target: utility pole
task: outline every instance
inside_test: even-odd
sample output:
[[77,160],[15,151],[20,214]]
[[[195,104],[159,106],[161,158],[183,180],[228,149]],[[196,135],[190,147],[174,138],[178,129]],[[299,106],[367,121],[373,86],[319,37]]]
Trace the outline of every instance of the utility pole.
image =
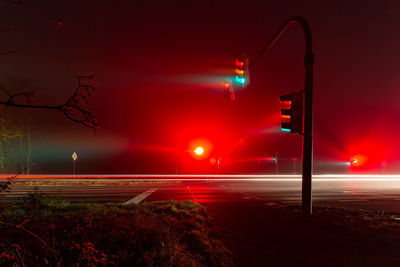
[[296,165],[297,157],[293,157],[292,160],[293,174],[296,174]]
[[278,173],[278,169],[279,171],[278,166],[278,154],[276,151],[274,159],[275,165],[275,171],[277,175]]

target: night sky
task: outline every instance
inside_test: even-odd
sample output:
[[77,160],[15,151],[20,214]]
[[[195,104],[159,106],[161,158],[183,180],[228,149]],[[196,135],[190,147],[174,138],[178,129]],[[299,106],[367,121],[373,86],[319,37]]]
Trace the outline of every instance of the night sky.
[[[292,26],[273,48],[255,65],[250,74],[250,85],[237,93],[235,102],[227,102],[221,82],[226,80],[234,65],[234,58],[246,53],[252,60],[284,21],[295,14],[308,19],[312,29],[316,59],[314,95],[314,155],[316,172],[382,172],[382,164],[387,163],[386,172],[400,172],[398,132],[400,128],[399,84],[400,38],[399,1],[147,1],[25,1],[23,6],[7,1],[0,1],[0,28],[11,28],[6,32],[0,33],[0,51],[16,50],[14,54],[0,56],[0,83],[17,91],[32,87],[38,94],[31,104],[61,104],[72,94],[76,81],[76,73],[98,72],[101,91],[91,98],[91,105],[102,125],[95,135],[91,130],[75,124],[55,111],[36,111],[22,112],[11,108],[1,109],[4,114],[15,114],[31,122],[35,164],[34,173],[72,173],[72,152],[78,153],[77,173],[164,173],[215,172],[217,167],[208,160],[221,158],[220,173],[275,173],[275,165],[270,159],[278,153],[281,173],[292,173],[293,158],[297,158],[296,170],[300,168],[301,136],[281,132],[279,128],[279,96],[303,89],[303,74],[304,40],[301,28],[297,25]],[[203,159],[194,159],[189,151],[198,143],[205,144],[208,156]],[[363,165],[350,167],[344,164],[355,157],[363,158]],[[58,27],[54,18],[60,18],[68,22],[64,29]]]

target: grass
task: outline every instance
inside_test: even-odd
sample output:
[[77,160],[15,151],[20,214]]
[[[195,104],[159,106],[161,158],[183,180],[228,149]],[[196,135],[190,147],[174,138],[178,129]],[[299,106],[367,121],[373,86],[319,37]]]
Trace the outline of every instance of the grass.
[[339,232],[349,234],[355,240],[370,242],[379,242],[385,244],[389,249],[398,251],[400,248],[399,238],[400,234],[400,214],[394,213],[387,213],[381,210],[372,210],[353,208],[313,207],[313,215],[310,217],[305,217],[301,216],[301,207],[294,205],[287,207],[287,211],[290,215],[307,222],[316,227],[319,227],[332,232]]
[[231,252],[212,233],[212,225],[207,215],[205,208],[192,201],[178,202],[172,201],[147,203],[136,205],[77,203],[72,203],[57,197],[45,196],[36,190],[21,203],[7,208],[0,215],[0,265],[24,264],[28,266],[54,265],[67,266],[108,266],[112,265],[125,266],[230,266],[232,262]]

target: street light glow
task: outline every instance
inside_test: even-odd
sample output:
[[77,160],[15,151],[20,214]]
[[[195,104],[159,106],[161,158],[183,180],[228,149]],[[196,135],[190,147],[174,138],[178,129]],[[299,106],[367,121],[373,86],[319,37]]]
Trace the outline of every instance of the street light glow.
[[200,146],[198,146],[194,151],[195,154],[200,156],[204,154],[204,148]]

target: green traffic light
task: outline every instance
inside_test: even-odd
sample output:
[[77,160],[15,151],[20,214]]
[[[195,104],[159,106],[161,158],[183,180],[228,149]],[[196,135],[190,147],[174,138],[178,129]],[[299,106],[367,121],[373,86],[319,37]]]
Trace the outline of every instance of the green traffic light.
[[246,83],[246,79],[247,78],[243,77],[236,76],[235,78],[235,82],[239,83],[244,85]]

